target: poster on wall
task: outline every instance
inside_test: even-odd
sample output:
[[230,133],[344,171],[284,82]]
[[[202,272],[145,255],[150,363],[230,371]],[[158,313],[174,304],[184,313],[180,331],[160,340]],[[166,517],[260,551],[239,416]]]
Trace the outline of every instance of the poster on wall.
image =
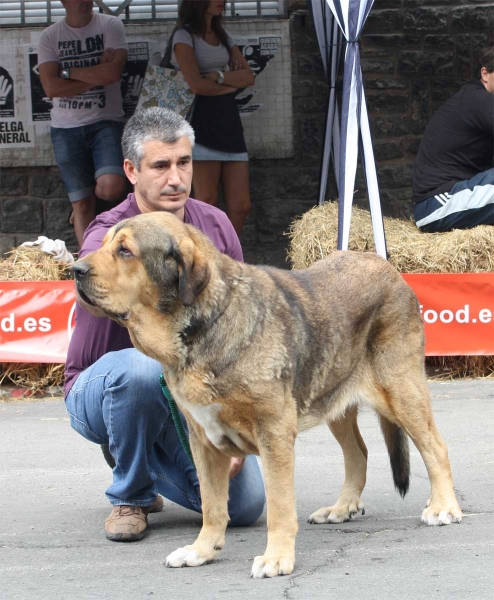
[[1,45],[0,50],[0,150],[7,150],[11,148],[34,146],[34,131],[32,125],[29,121],[24,100],[19,97],[19,87],[23,82],[22,75],[16,71],[16,57],[11,48]]
[[[266,36],[236,36],[235,41],[252,70],[256,78],[265,70],[270,60],[274,58],[282,39],[281,36],[264,35]],[[250,87],[239,91],[236,95],[236,99],[240,114],[244,116],[257,111],[263,106],[252,102],[258,92]]]
[[14,81],[13,74],[3,67],[0,62],[0,117],[2,118],[15,117],[14,100]]
[[130,118],[133,114],[136,108],[150,56],[150,44],[148,41],[128,42],[128,57],[124,72],[122,76],[121,87],[123,102],[123,106],[125,114],[125,118]]
[[37,47],[29,47],[27,55],[27,64],[29,75],[30,97],[30,114],[32,122],[49,121],[50,119],[50,112],[53,104],[51,98],[47,97],[42,87],[38,69],[37,58]]
[[127,36],[128,48],[128,56],[126,65],[122,76],[121,87],[125,117],[127,119],[132,116],[136,108],[148,64],[159,65],[161,61],[163,51],[166,46],[166,39],[162,36],[155,39],[149,38],[142,38],[138,36]]

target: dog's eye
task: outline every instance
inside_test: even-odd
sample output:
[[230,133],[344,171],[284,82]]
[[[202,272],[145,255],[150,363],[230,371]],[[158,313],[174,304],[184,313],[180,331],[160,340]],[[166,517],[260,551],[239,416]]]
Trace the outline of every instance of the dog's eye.
[[118,254],[121,256],[125,258],[128,258],[133,256],[132,252],[122,245],[120,245],[118,249]]

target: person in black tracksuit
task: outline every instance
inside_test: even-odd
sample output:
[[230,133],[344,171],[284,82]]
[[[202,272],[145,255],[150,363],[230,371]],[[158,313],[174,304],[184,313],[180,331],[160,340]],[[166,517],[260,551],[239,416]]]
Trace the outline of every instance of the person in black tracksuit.
[[452,229],[467,229],[480,224],[494,225],[494,45],[483,50],[480,57],[480,79],[466,84],[439,108],[427,125],[414,165],[412,184],[415,219],[420,230],[428,233],[448,231]]

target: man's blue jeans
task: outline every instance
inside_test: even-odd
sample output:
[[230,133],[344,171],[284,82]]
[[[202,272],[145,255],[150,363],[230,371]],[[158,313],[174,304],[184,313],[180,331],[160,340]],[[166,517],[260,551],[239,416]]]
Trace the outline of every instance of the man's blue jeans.
[[[133,348],[106,354],[79,375],[66,398],[66,405],[72,427],[87,439],[98,444],[108,444],[116,463],[113,473],[113,483],[105,492],[112,505],[150,506],[158,493],[178,504],[201,513],[201,501],[199,483],[196,471],[182,446],[159,382],[162,366]],[[229,504],[230,526],[244,526],[254,523],[262,513],[265,501],[264,485],[256,457],[248,456],[241,472],[230,481]]]

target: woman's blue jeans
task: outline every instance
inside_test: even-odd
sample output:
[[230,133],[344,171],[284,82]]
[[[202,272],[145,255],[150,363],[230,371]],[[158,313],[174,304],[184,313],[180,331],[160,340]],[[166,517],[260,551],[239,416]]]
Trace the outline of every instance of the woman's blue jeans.
[[[112,505],[150,506],[158,493],[180,505],[201,513],[201,501],[199,483],[195,468],[183,448],[159,382],[162,366],[133,348],[106,354],[79,375],[66,398],[66,406],[72,427],[87,439],[98,444],[108,444],[116,465],[113,471],[113,483],[105,492]],[[248,456],[240,473],[230,481],[228,508],[231,526],[244,526],[254,523],[262,513],[265,501],[264,485],[256,457]]]

